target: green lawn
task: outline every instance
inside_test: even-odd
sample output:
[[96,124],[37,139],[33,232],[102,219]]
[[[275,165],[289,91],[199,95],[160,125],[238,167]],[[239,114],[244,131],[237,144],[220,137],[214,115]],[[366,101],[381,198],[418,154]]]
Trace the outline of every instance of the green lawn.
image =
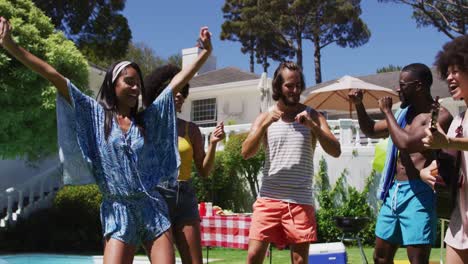
[[[219,264],[225,263],[234,264],[243,264],[245,263],[247,251],[243,250],[228,249],[222,248],[212,248],[209,252],[209,258],[212,263]],[[288,250],[281,250],[274,249],[273,252],[272,264],[285,264],[290,263],[289,252]],[[346,249],[348,257],[348,264],[362,264],[359,248],[355,247],[347,247]],[[402,248],[397,251],[395,260],[407,260],[406,249]],[[431,253],[431,261],[439,263],[440,249],[438,248],[434,248]],[[367,257],[368,263],[373,263],[372,256],[373,248],[367,247],[364,250]],[[204,261],[206,258],[206,248],[203,249]],[[269,263],[269,259],[265,259],[264,263],[267,264]]]

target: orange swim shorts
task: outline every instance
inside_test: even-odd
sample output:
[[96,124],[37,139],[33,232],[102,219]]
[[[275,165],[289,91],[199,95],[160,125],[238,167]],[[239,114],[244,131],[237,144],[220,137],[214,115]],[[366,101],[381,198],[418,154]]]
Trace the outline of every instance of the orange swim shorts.
[[313,242],[317,240],[317,232],[314,207],[309,205],[290,203],[278,200],[263,198],[258,198],[253,206],[253,215],[249,235],[249,239],[263,241],[267,241],[273,243],[278,247],[282,248],[287,245],[308,242]]

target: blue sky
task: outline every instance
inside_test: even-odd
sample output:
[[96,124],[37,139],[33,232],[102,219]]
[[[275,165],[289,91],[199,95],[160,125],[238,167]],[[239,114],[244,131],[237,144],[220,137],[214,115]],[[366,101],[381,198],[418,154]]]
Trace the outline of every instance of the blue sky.
[[[363,11],[361,16],[371,30],[372,35],[368,43],[358,48],[343,48],[331,45],[322,50],[322,75],[323,81],[339,78],[344,75],[361,76],[375,73],[376,69],[390,64],[402,66],[415,62],[419,62],[432,65],[436,54],[445,42],[449,41],[448,37],[431,27],[417,28],[415,21],[411,17],[412,10],[409,6],[390,3],[381,3],[376,0],[362,0],[361,5]],[[167,1],[140,0],[136,1],[127,1],[123,14],[127,17],[132,33],[134,42],[144,42],[153,49],[158,56],[167,57],[176,53],[180,53],[182,49],[193,46],[198,35],[199,28],[204,25],[208,26],[213,34],[214,54],[217,58],[218,68],[233,66],[248,71],[249,67],[248,55],[241,54],[240,43],[220,40],[221,25],[224,21],[221,9],[224,1],[218,0],[203,0],[191,1],[173,0]],[[307,86],[314,85],[315,81],[313,61],[313,45],[306,41],[304,49],[304,70]],[[267,74],[271,77],[278,63],[272,62]],[[262,70],[261,65],[255,65],[255,73],[260,74]]]

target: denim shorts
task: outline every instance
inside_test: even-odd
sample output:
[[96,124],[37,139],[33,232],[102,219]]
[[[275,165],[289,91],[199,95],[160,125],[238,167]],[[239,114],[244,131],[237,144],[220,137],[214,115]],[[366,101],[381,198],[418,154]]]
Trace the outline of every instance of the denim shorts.
[[158,192],[164,197],[167,203],[171,220],[172,225],[175,226],[187,223],[187,222],[195,220],[200,220],[198,208],[198,203],[195,191],[192,184],[190,180],[188,181],[177,181],[176,183],[170,184],[166,182],[160,183],[157,188]]
[[152,192],[150,198],[146,193],[136,194],[131,196],[119,197],[112,197],[104,196],[101,206],[101,220],[104,237],[116,239],[125,243],[137,246],[141,243],[155,240],[170,228],[170,224],[167,206],[162,196],[156,192]]
[[378,215],[375,234],[376,236],[393,244],[404,245],[418,245],[433,244],[436,237],[436,226],[437,220],[435,206],[435,201],[436,197],[433,191],[427,184],[420,180],[410,180],[408,181],[395,181],[391,187]]

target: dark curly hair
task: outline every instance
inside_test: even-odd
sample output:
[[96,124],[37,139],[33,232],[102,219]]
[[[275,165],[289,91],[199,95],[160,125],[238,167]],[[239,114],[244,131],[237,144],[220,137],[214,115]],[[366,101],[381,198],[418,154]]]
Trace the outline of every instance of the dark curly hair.
[[278,101],[281,97],[282,91],[281,89],[284,82],[284,77],[283,79],[282,73],[285,68],[290,70],[292,71],[296,71],[300,73],[301,81],[301,92],[304,91],[305,87],[305,81],[303,73],[301,67],[296,64],[296,63],[289,61],[283,61],[285,62],[281,62],[277,69],[276,69],[273,77],[272,86],[272,96],[273,100]]
[[444,45],[441,51],[439,51],[436,57],[435,65],[442,79],[446,79],[448,75],[448,70],[449,66],[458,66],[459,70],[464,72],[468,72],[468,35],[463,35],[452,40]]
[[[157,68],[147,75],[144,80],[144,84],[145,90],[142,95],[142,101],[144,106],[147,107],[158,97],[167,86],[175,75],[182,70],[177,66],[172,64],[168,64]],[[189,93],[189,83],[180,90],[180,92],[184,98],[187,98]]]

